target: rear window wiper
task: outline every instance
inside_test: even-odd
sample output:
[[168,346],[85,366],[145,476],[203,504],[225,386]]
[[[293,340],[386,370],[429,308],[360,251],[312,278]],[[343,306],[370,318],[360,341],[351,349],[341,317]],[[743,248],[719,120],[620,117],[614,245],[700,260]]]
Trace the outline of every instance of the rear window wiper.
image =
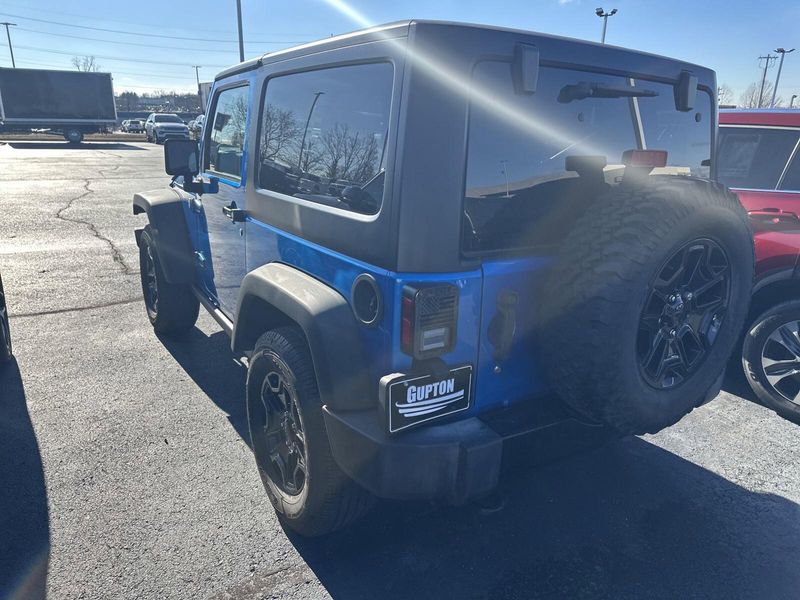
[[557,98],[559,103],[568,103],[577,100],[582,100],[588,98],[611,98],[634,97],[654,97],[659,95],[658,92],[637,87],[621,85],[617,86],[598,83],[580,82],[576,84],[569,84],[562,87]]

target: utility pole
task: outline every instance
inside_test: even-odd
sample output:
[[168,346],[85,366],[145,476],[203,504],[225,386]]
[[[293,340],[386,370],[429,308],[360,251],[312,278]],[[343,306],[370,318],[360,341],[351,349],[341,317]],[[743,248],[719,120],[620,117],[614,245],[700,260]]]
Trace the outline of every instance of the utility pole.
[[773,60],[777,59],[777,56],[773,56],[768,53],[768,56],[759,56],[759,61],[764,60],[764,67],[760,89],[758,99],[757,108],[762,108],[762,103],[763,95],[766,79],[767,70],[771,65]]
[[598,7],[595,12],[597,16],[603,18],[603,25],[601,39],[601,44],[605,44],[608,18],[615,15],[618,12],[616,8],[613,9],[609,12],[605,12],[602,8]]
[[770,107],[774,108],[775,105],[776,95],[780,78],[785,55],[794,51],[794,48],[787,50],[781,47],[776,49],[775,51],[780,54],[780,59],[778,71],[777,73],[770,106]]
[[0,25],[4,25],[6,29],[8,43],[10,55],[11,56],[12,68],[16,68],[15,61],[12,44],[10,36],[10,32],[9,27],[12,26],[16,26],[16,24],[8,22],[0,22]]
[[236,0],[237,8],[238,32],[239,52],[240,58],[240,62],[244,62],[244,47],[243,38],[242,19],[241,4],[241,0]]
[[201,113],[204,108],[202,105],[202,95],[200,86],[199,75],[199,71],[200,65],[194,65],[193,68],[195,69],[197,85],[197,92],[199,100]]
[[314,99],[311,104],[305,126],[300,148],[298,160],[298,168],[302,171],[304,171],[302,164],[302,160],[306,137],[310,122],[315,106],[318,101],[320,96],[326,93],[323,91],[319,91],[314,93]]

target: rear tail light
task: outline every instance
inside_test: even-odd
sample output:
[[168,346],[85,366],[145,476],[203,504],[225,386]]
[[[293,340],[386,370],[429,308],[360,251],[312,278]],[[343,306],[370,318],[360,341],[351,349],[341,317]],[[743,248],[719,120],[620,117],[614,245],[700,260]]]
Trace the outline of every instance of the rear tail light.
[[436,286],[420,287],[405,286],[403,290],[401,309],[401,349],[405,353],[419,359],[429,358],[447,353],[454,347],[457,332],[458,288],[452,285],[440,285]]

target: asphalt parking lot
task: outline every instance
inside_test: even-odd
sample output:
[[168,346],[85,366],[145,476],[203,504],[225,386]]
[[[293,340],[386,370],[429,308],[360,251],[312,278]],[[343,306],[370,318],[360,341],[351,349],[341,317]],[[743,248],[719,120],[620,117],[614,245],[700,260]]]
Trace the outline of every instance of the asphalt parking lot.
[[502,485],[506,506],[493,512],[471,505],[455,509],[426,504],[382,503],[354,528],[321,540],[302,540],[283,532],[263,491],[248,445],[243,400],[244,371],[229,355],[226,337],[212,319],[203,315],[191,336],[179,342],[158,339],[149,327],[140,298],[137,251],[132,231],[144,218],[131,215],[132,193],[166,185],[161,146],[123,142],[89,143],[75,148],[56,142],[11,142],[0,146],[0,267],[7,292],[17,362],[0,374],[0,597],[35,598],[45,585],[49,598],[384,598],[798,598],[800,584],[800,429],[753,402],[741,380],[731,375],[721,396],[660,435],[615,441],[599,449],[534,470],[508,474]]

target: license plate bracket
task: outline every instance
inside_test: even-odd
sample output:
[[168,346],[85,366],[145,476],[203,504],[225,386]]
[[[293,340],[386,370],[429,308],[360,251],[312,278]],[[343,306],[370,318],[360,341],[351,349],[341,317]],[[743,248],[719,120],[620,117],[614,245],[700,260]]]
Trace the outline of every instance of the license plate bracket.
[[390,433],[396,433],[435,419],[466,410],[470,407],[473,366],[469,365],[452,368],[444,374],[412,375],[396,373],[382,378],[380,384],[381,401],[385,408],[388,429]]

